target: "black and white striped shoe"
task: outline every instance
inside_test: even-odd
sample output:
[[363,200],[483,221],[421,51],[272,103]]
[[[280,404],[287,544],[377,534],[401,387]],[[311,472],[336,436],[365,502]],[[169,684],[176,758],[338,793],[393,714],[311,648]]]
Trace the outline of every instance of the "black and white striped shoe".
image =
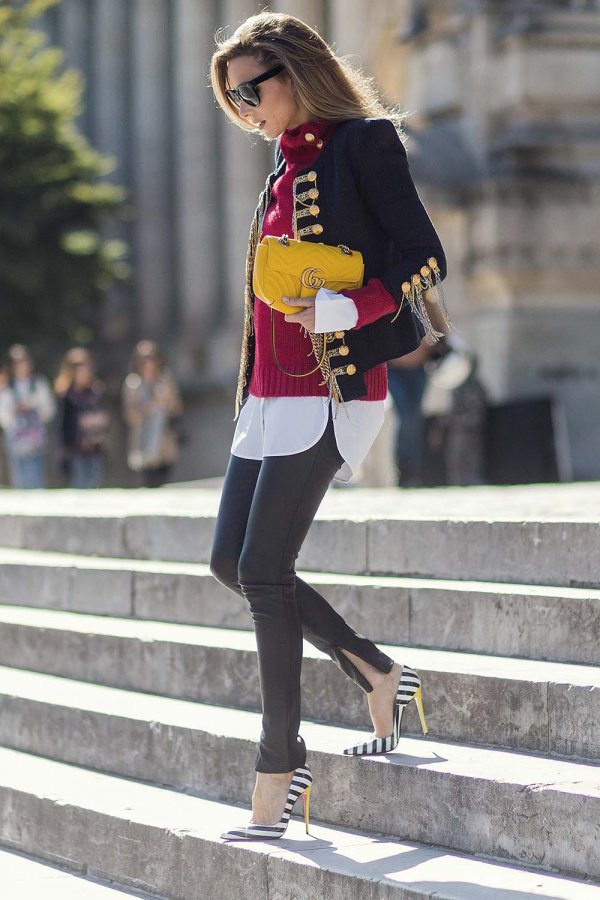
[[416,702],[424,735],[428,732],[424,714],[422,699],[422,690],[420,678],[416,671],[405,665],[402,670],[394,705],[393,733],[385,737],[374,737],[370,740],[355,745],[343,750],[344,755],[371,755],[390,752],[395,749],[399,741],[401,730],[401,720],[404,709],[413,698]]
[[306,833],[308,834],[310,809],[310,794],[312,787],[312,775],[310,767],[306,764],[294,771],[283,814],[279,822],[272,825],[251,824],[233,829],[222,834],[220,838],[230,840],[267,840],[281,838],[285,832],[296,800],[301,796],[303,796]]

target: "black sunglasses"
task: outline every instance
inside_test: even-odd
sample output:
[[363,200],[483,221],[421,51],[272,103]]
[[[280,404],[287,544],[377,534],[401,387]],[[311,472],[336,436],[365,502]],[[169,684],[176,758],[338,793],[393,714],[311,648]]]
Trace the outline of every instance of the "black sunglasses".
[[260,97],[256,86],[282,72],[285,67],[282,64],[270,69],[261,75],[242,83],[236,88],[225,90],[226,94],[239,109],[242,101],[252,107],[257,107],[260,102]]

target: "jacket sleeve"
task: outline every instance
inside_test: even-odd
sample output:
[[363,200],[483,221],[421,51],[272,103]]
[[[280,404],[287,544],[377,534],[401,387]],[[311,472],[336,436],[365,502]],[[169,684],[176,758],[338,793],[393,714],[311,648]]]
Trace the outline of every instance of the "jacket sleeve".
[[[406,151],[393,123],[386,118],[366,120],[350,139],[350,160],[358,190],[366,207],[392,242],[397,254],[397,263],[378,277],[370,279],[362,288],[342,292],[355,301],[359,312],[358,329],[398,307],[404,296],[402,286],[418,275],[432,256],[437,261],[440,282],[446,275],[446,259],[437,233],[420,199],[410,173]],[[392,298],[395,304],[391,310]]]

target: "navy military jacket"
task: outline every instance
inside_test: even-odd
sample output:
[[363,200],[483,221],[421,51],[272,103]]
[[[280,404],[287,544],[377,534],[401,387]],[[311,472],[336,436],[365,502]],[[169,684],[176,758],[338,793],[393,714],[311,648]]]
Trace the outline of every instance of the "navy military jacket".
[[[437,233],[420,199],[410,173],[406,152],[393,123],[385,118],[348,120],[340,124],[316,160],[309,168],[301,170],[296,177],[294,208],[298,205],[297,196],[314,187],[318,190],[318,215],[302,218],[298,238],[333,245],[343,244],[362,253],[365,267],[363,284],[373,277],[378,277],[400,306],[402,299],[402,284],[412,279],[432,256],[437,260],[442,280],[446,275],[446,259]],[[417,348],[425,331],[406,302],[393,323],[394,314],[384,316],[369,325],[345,331],[344,342],[350,350],[338,361],[344,365],[335,378],[343,401],[365,397],[367,393],[362,373],[388,360],[402,356]],[[268,181],[272,185],[285,169],[285,160],[277,145],[275,157],[276,166]],[[252,366],[253,347],[249,347],[248,374]],[[335,350],[336,342],[334,338],[328,345]]]

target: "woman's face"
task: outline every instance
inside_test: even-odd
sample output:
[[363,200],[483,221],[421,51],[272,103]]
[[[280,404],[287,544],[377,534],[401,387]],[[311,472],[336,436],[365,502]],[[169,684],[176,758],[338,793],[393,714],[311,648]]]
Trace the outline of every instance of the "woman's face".
[[[258,106],[252,107],[242,100],[239,112],[241,117],[255,125],[268,140],[274,140],[285,130],[294,128],[310,119],[308,112],[298,104],[292,93],[291,81],[285,72],[271,78],[257,86],[260,102]],[[271,67],[262,63],[252,56],[242,56],[228,62],[228,85],[233,88],[264,73]]]
[[148,355],[141,358],[139,365],[141,376],[144,381],[153,381],[157,379],[159,372],[159,363],[155,356]]
[[16,379],[24,379],[29,377],[32,372],[32,368],[31,361],[26,357],[19,357],[13,364],[14,375]]
[[94,377],[93,369],[89,363],[81,363],[75,368],[74,381],[74,385],[78,388],[87,388],[92,384]]

